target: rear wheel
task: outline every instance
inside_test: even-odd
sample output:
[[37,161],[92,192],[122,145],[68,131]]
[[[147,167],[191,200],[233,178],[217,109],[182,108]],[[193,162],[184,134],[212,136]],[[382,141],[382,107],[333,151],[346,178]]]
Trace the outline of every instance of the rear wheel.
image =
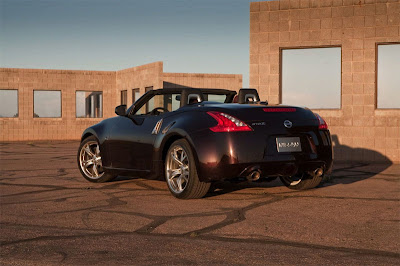
[[183,139],[181,139],[174,142],[168,150],[165,162],[165,175],[169,190],[176,197],[182,199],[188,199],[201,198],[209,191],[211,183],[202,182],[199,180],[195,163],[191,148],[187,141]]
[[317,174],[313,172],[302,172],[304,173],[299,173],[293,176],[289,177],[280,177],[280,178],[284,185],[291,189],[300,190],[310,189],[315,187],[319,185],[322,180],[323,176]]
[[99,144],[97,140],[94,136],[90,136],[82,141],[78,151],[77,159],[80,171],[84,178],[91,182],[100,183],[109,181],[115,178],[116,176],[109,173],[105,172],[102,165],[102,161]]

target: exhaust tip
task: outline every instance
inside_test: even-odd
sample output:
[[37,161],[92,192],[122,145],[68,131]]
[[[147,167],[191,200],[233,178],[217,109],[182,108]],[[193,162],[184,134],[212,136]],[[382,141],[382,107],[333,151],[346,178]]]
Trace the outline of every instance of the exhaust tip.
[[323,174],[324,173],[322,168],[317,168],[314,172],[315,175],[319,177],[321,177]]
[[262,173],[258,170],[254,170],[256,171],[252,171],[247,177],[248,180],[251,181],[256,181],[260,178],[261,174]]

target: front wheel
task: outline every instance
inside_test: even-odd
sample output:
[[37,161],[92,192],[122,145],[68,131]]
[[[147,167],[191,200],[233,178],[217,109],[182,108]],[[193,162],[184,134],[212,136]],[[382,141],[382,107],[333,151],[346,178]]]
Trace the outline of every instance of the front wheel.
[[102,164],[102,159],[99,144],[97,140],[94,136],[90,136],[82,141],[78,151],[77,158],[79,169],[84,178],[91,182],[100,183],[109,181],[115,178],[117,176],[111,174],[104,171]]
[[188,199],[201,198],[210,190],[211,183],[202,182],[199,180],[195,163],[191,148],[188,142],[183,139],[181,139],[174,142],[168,150],[165,162],[165,176],[170,192],[176,197],[182,199]]
[[314,172],[303,172],[290,177],[280,177],[281,180],[284,185],[291,189],[298,190],[302,190],[314,188],[320,184],[323,178],[323,175],[320,175]]

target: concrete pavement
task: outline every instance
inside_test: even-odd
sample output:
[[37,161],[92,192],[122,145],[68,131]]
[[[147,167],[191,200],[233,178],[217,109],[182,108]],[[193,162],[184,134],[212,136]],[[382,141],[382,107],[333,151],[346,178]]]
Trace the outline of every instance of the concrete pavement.
[[119,178],[115,181],[101,184],[88,183],[79,173],[76,162],[77,142],[45,142],[19,143],[0,143],[1,165],[0,169],[1,241],[1,263],[6,265],[21,264],[156,264],[282,264],[400,264],[400,165],[386,165],[344,164],[336,165],[332,179],[319,188],[307,191],[292,191],[283,186],[279,180],[267,183],[219,183],[206,198],[197,200],[179,200],[170,195],[165,183],[160,181],[130,178]]

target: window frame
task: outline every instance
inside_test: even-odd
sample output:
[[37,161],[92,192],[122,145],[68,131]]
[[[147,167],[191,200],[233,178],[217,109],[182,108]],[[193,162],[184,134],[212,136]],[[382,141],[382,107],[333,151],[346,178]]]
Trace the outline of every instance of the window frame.
[[[149,92],[149,91],[153,90],[154,87],[152,86],[149,86],[145,87],[145,93]],[[146,113],[150,112],[150,110],[148,110],[148,106],[146,102],[146,109],[145,107]],[[150,98],[148,101],[149,101],[152,99]],[[154,97],[153,95],[152,98]]]
[[374,108],[375,110],[384,111],[400,111],[400,107],[398,108],[378,108],[378,66],[378,46],[381,45],[391,45],[396,44],[400,45],[400,42],[376,42],[375,45],[375,91]]
[[17,116],[13,117],[0,117],[0,119],[16,119],[20,117],[19,104],[19,89],[2,89],[4,88],[0,89],[1,90],[13,90],[17,91]]
[[[126,90],[121,90],[120,93],[120,105],[127,105],[128,91]],[[126,95],[125,99],[126,101],[127,102],[123,103],[123,93],[127,94]]]
[[343,107],[343,98],[342,100],[343,94],[343,50],[342,45],[319,45],[317,46],[295,46],[279,47],[279,104],[282,104],[282,85],[283,63],[282,65],[283,59],[283,50],[307,49],[324,48],[340,48],[340,95],[339,100],[340,98],[339,108],[315,108],[317,109],[312,108],[312,110],[331,111],[341,111]]
[[[103,111],[104,104],[104,100],[103,91],[99,91],[83,90],[76,90],[75,93],[75,118],[80,119],[103,119],[104,115],[104,109]],[[92,92],[90,93],[100,92],[102,96],[101,99],[101,107],[102,105],[101,113],[101,117],[78,117],[77,114],[77,102],[76,95],[77,97],[77,92]]]
[[[33,110],[32,117],[35,119],[62,119],[63,117],[63,113],[62,102],[63,104],[62,97],[62,90],[58,90],[40,89],[35,89],[34,88],[32,97],[33,102],[32,106]],[[34,116],[35,112],[35,93],[36,91],[49,92],[60,92],[60,116],[58,117],[36,117]]]
[[[132,91],[132,104],[134,104],[138,99],[135,98],[135,93],[138,92],[140,93],[140,88],[133,88]],[[140,96],[139,97],[140,99]]]

